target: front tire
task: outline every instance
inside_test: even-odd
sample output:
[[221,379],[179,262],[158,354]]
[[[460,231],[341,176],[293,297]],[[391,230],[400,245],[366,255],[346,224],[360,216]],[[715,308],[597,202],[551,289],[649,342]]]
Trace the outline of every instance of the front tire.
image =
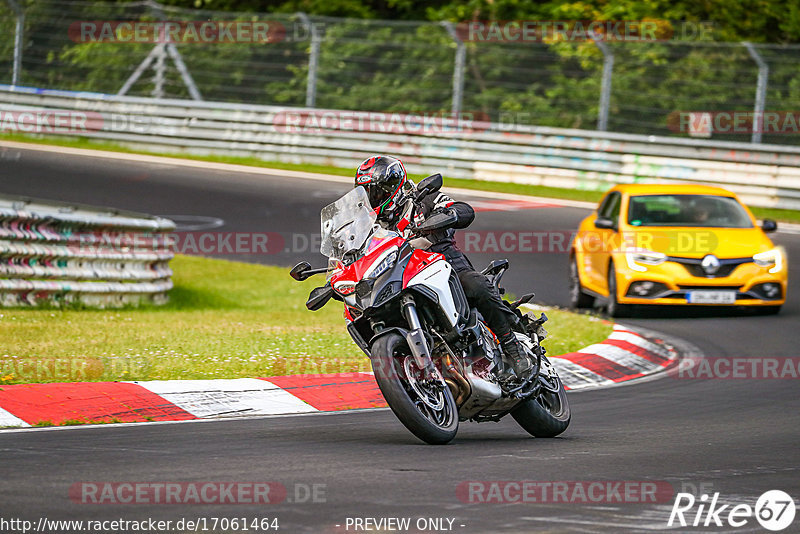
[[557,378],[558,386],[557,391],[543,390],[537,397],[526,400],[510,413],[517,423],[530,434],[538,438],[552,438],[564,432],[570,424],[571,412],[563,383]]
[[571,256],[569,270],[569,280],[570,302],[571,307],[575,309],[585,308],[589,308],[593,306],[595,300],[593,296],[586,294],[583,290],[580,280],[576,255]]
[[609,264],[608,273],[608,281],[607,285],[609,292],[607,307],[607,312],[609,316],[616,318],[625,317],[629,317],[632,312],[632,306],[630,305],[620,304],[617,299],[617,279],[613,261]]
[[419,371],[413,361],[413,357],[405,339],[400,334],[393,332],[377,339],[371,349],[373,370],[379,387],[390,408],[405,427],[421,440],[430,444],[446,444],[454,439],[458,428],[458,411],[452,395],[448,387],[444,386],[428,385],[419,380],[415,372]]

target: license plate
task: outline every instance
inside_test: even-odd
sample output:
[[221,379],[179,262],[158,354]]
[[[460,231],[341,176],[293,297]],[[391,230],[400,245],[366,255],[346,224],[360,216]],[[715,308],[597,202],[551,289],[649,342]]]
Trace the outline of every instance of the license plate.
[[687,295],[687,302],[695,304],[734,304],[736,300],[736,291],[718,291],[690,291]]

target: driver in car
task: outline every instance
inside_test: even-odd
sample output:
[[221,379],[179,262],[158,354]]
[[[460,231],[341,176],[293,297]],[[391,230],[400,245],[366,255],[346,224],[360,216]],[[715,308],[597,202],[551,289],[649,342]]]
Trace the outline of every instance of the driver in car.
[[532,367],[532,362],[515,337],[512,327],[517,318],[503,303],[501,295],[484,275],[476,271],[470,261],[456,245],[454,237],[455,230],[465,228],[474,220],[475,212],[469,204],[455,201],[441,192],[433,192],[419,200],[420,209],[415,211],[414,199],[416,187],[408,177],[402,162],[398,159],[390,156],[374,156],[365,160],[356,170],[355,187],[363,186],[366,190],[372,207],[376,213],[378,222],[384,229],[397,231],[407,238],[414,227],[420,225],[432,214],[446,211],[457,216],[456,222],[449,228],[438,230],[411,241],[412,246],[443,254],[458,275],[468,301],[477,308],[501,343],[504,354],[517,375],[521,376]]

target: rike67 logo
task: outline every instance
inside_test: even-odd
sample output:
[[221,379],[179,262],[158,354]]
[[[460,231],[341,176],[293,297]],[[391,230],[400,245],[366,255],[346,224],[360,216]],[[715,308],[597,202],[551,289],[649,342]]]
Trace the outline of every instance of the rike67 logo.
[[770,490],[761,495],[755,502],[755,506],[745,503],[731,504],[720,504],[718,491],[709,500],[709,495],[703,493],[698,500],[691,493],[678,493],[668,520],[668,526],[719,527],[727,526],[737,528],[743,527],[750,524],[751,530],[753,517],[764,529],[775,532],[784,530],[793,523],[796,511],[794,499],[786,493],[780,490]]

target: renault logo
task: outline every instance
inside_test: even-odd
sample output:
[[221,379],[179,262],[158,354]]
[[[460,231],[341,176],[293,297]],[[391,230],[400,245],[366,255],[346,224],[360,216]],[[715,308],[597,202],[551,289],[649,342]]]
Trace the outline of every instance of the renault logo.
[[720,266],[720,261],[716,256],[712,255],[707,255],[702,259],[701,266],[704,272],[708,275],[713,275],[719,270]]

